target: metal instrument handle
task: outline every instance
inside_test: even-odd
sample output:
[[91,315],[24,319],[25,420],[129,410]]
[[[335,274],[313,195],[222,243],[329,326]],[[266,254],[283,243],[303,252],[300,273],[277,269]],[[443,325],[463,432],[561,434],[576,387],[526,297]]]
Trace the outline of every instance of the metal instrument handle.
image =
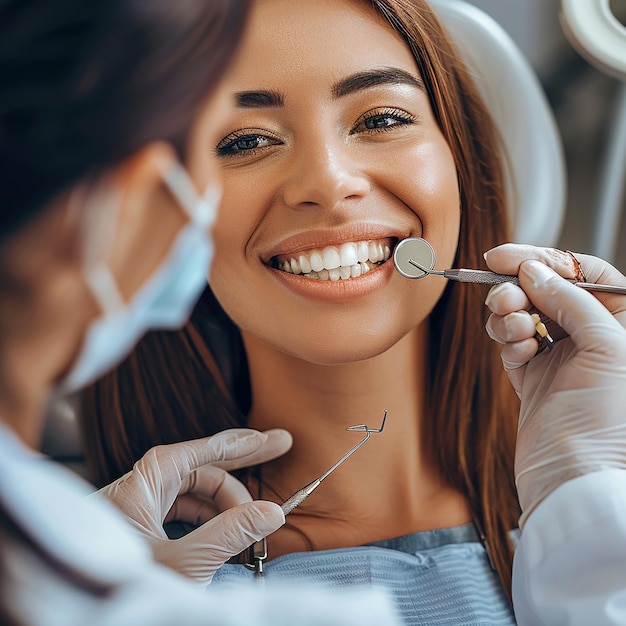
[[[494,285],[509,282],[518,286],[520,285],[519,278],[514,275],[499,274],[489,271],[474,269],[449,269],[439,273],[450,280],[467,283]],[[576,286],[589,291],[612,293],[626,295],[626,287],[611,285],[581,282],[577,282],[573,279],[566,279]],[[438,273],[434,271],[431,273]]]
[[456,269],[454,270],[445,270],[444,277],[455,281],[469,283],[479,283],[483,284],[494,285],[506,282],[510,282],[518,286],[520,284],[517,276],[511,275],[499,274],[489,271],[474,269]]

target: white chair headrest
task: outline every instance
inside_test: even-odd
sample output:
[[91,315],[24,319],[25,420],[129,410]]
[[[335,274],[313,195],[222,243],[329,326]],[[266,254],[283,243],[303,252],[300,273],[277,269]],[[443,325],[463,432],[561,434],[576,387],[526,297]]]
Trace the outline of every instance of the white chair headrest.
[[471,72],[503,139],[511,166],[509,185],[509,196],[515,242],[544,246],[555,246],[561,232],[566,200],[566,178],[565,163],[560,135],[552,112],[542,87],[534,71],[513,40],[495,20],[478,8],[461,0],[431,0],[431,5],[449,32]]

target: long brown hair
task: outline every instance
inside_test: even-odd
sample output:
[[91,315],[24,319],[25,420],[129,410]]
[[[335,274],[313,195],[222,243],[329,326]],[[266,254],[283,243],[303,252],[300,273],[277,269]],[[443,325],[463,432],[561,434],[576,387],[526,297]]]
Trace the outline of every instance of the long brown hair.
[[[224,428],[243,425],[250,400],[245,357],[238,331],[207,288],[188,325],[178,333],[153,333],[145,337],[125,363],[85,393],[85,430],[88,458],[97,484],[106,484],[130,469],[133,463],[152,446],[211,434]],[[484,332],[486,290],[450,283],[431,315],[429,406],[426,419],[424,449],[430,451],[434,463],[448,483],[466,493],[477,523],[487,539],[493,561],[506,590],[510,590],[512,559],[509,531],[516,527],[519,511],[513,477],[513,461],[518,403],[502,370],[498,350]],[[461,227],[456,260],[460,267],[481,267],[483,251],[509,239],[505,187],[501,151],[495,127],[459,55],[429,6],[422,0],[368,0],[404,39],[416,58],[435,116],[455,158],[461,195]]]

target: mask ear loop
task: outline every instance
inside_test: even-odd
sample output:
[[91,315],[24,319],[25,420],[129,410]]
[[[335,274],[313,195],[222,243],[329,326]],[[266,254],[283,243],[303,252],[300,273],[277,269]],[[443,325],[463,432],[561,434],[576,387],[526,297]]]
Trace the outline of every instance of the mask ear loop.
[[215,220],[217,206],[221,197],[221,187],[217,184],[210,184],[202,197],[198,193],[189,175],[183,165],[178,162],[174,162],[162,172],[163,179],[171,193],[191,220],[199,226],[205,229],[209,228]]
[[111,190],[114,188],[103,181],[91,190],[84,185],[77,186],[71,193],[69,200],[68,214],[80,214],[82,237],[81,259],[85,281],[104,314],[111,313],[124,307],[124,301],[114,277],[106,262],[107,254],[114,243],[119,211],[119,192]]

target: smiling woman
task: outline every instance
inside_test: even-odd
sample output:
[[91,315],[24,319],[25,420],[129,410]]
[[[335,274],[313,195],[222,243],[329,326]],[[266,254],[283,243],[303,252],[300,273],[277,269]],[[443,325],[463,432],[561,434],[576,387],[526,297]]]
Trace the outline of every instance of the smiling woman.
[[[519,513],[513,482],[513,451],[518,404],[501,370],[498,352],[484,332],[486,290],[433,280],[408,282],[394,271],[391,255],[398,241],[421,236],[432,244],[443,267],[481,267],[483,252],[509,238],[500,150],[494,127],[460,58],[427,3],[422,0],[319,0],[314,3],[262,0],[255,5],[248,36],[226,81],[233,96],[232,111],[219,123],[222,139],[210,148],[221,165],[224,195],[214,234],[216,252],[206,292],[184,332],[148,335],[125,364],[90,390],[85,397],[88,452],[96,480],[104,484],[124,472],[151,446],[197,437],[242,424],[261,430],[279,427],[292,431],[293,450],[246,477],[252,495],[281,502],[336,461],[354,442],[345,426],[377,421],[385,408],[389,415],[385,429],[288,518],[286,525],[268,539],[267,579],[300,576],[328,584],[375,584],[390,588],[407,623],[514,623],[507,596],[511,580],[512,540]],[[244,566],[231,563],[218,572],[214,585],[250,577]]]

